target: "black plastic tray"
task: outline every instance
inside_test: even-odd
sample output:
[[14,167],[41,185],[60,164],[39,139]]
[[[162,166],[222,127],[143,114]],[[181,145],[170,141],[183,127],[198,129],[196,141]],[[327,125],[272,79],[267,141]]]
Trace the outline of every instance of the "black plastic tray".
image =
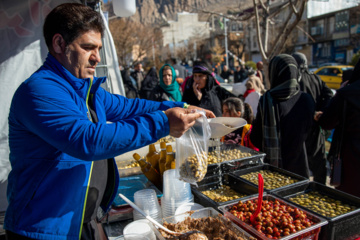
[[[192,185],[192,192],[194,196],[194,201],[206,207],[212,207],[216,209],[220,206],[235,202],[237,202],[242,199],[251,196],[259,194],[257,188],[242,181],[228,174],[224,174],[221,178],[214,178],[208,179],[211,181],[202,181],[201,184],[198,184],[198,187]],[[230,201],[222,202],[216,202],[202,193],[200,192],[206,190],[213,189],[217,189],[221,185],[226,185],[240,194],[244,194],[247,195],[242,198],[235,199]]]
[[[218,163],[210,164],[207,169],[207,173],[204,178],[210,177],[216,175],[220,175],[226,173],[232,172],[236,170],[263,164],[263,160],[264,160],[266,154],[261,152],[256,151],[252,149],[240,145],[232,144],[222,144],[220,148],[220,151],[225,150],[230,150],[237,149],[245,153],[251,153],[252,156],[240,158],[238,159],[232,159]],[[214,151],[215,147],[209,147],[209,152]]]
[[230,174],[236,178],[238,178],[246,182],[251,185],[255,186],[257,189],[258,185],[251,182],[241,177],[241,175],[244,175],[251,172],[254,172],[262,170],[268,170],[273,172],[277,172],[290,177],[298,180],[298,182],[284,186],[274,189],[266,189],[264,186],[264,191],[270,193],[271,193],[276,190],[285,189],[290,188],[288,187],[300,185],[304,183],[308,183],[309,179],[291,172],[285,170],[268,164],[264,164],[262,165],[261,165],[244,169],[238,170]]
[[299,206],[314,214],[318,215],[328,220],[328,225],[324,226],[320,234],[319,239],[324,240],[332,240],[351,239],[355,239],[360,234],[360,199],[354,196],[332,188],[319,183],[314,182],[310,182],[305,184],[303,184],[286,189],[278,190],[273,192],[274,195],[284,198],[291,202],[288,198],[294,197],[301,194],[316,191],[324,195],[326,195],[332,198],[354,206],[359,207],[359,209],[350,212],[339,216],[333,217],[327,217],[320,214],[297,204],[292,202],[294,205]]

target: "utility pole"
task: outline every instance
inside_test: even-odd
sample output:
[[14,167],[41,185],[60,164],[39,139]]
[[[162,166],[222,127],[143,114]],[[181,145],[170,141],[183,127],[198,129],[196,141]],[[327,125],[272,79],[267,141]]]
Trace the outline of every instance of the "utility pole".
[[152,47],[153,61],[156,68],[156,64],[155,51],[155,45],[154,38],[152,38]]
[[228,54],[228,50],[227,35],[227,23],[226,25],[227,20],[225,16],[224,19],[224,27],[225,43],[225,47],[226,61],[226,65],[229,70]]

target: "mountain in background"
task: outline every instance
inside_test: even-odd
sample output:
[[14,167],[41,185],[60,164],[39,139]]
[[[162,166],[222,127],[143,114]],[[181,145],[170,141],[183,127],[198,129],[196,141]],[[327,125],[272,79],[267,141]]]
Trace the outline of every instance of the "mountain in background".
[[[227,14],[230,12],[237,12],[241,9],[244,9],[251,6],[251,0],[205,0],[137,0],[136,5],[137,11],[130,19],[137,22],[140,22],[145,25],[158,25],[163,23],[169,20],[175,20],[176,16],[176,13],[185,11],[188,12],[199,12],[200,21],[207,21],[208,15],[201,12],[201,10],[210,11]],[[112,5],[112,1],[108,1],[108,2],[104,4],[104,11],[109,11],[109,17],[114,16]]]

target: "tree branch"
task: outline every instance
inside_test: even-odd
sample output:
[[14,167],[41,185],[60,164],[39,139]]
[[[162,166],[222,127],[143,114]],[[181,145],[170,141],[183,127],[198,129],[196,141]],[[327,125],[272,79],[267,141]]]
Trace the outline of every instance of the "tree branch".
[[307,0],[301,0],[300,2],[299,0],[300,8],[296,16],[296,20],[294,20],[289,26],[289,21],[291,18],[293,13],[289,14],[287,21],[279,35],[279,39],[276,43],[273,49],[271,56],[274,56],[281,52],[282,49],[285,45],[286,40],[287,40],[290,35],[290,34],[297,25],[301,19],[301,17],[303,14],[306,4]]
[[255,15],[256,29],[257,34],[258,44],[263,60],[267,61],[268,58],[267,57],[263,47],[262,42],[260,31],[259,16],[256,1],[257,0],[253,0],[254,7],[255,11]]

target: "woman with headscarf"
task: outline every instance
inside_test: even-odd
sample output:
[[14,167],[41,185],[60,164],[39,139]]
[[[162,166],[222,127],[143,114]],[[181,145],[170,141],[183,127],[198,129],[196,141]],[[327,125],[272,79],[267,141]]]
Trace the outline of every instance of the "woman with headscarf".
[[[306,56],[304,54],[297,52],[292,54],[298,65],[299,73],[299,80],[300,90],[306,93],[310,94],[315,102],[315,111],[323,111],[325,107],[329,102],[333,95],[332,91],[327,86],[317,75],[309,71],[308,69]],[[327,170],[326,166],[327,158],[326,160],[325,139],[325,135],[317,122],[314,122],[308,137],[306,141],[306,147],[309,167],[312,172],[314,177],[314,181],[324,184],[326,184]]]
[[265,93],[265,89],[264,86],[261,81],[260,78],[255,75],[255,71],[251,69],[251,70],[248,71],[248,79],[245,84],[246,90],[243,96],[245,103],[249,104],[253,110],[254,115],[256,116],[257,112],[257,108],[259,101],[260,97]]
[[253,144],[261,151],[266,153],[265,161],[270,164],[298,174],[309,178],[309,170],[306,153],[305,142],[308,132],[312,125],[315,108],[314,102],[308,94],[301,92],[298,82],[298,72],[296,60],[292,56],[285,54],[281,54],[271,59],[269,66],[269,77],[271,88],[260,99],[256,118],[253,123],[253,127],[250,139]]
[[160,82],[153,90],[151,94],[150,100],[159,101],[181,101],[182,98],[180,90],[180,87],[176,80],[176,74],[174,69],[171,65],[167,64],[164,64],[161,68],[159,72],[159,76]]
[[[322,115],[317,115],[316,120],[320,117],[318,122],[321,127],[325,129],[335,129],[329,155],[337,154],[335,147],[339,144],[341,136],[342,138],[342,142],[339,150],[340,158],[342,159],[341,180],[340,185],[335,188],[348,193],[360,197],[360,184],[358,184],[358,178],[360,166],[360,84],[360,61],[358,61],[355,67],[351,78],[346,86],[338,90],[325,109]],[[342,132],[342,125],[344,129]]]
[[193,105],[212,111],[217,117],[222,116],[222,102],[229,97],[234,97],[234,95],[226,90],[216,83],[215,79],[213,75],[210,67],[204,62],[200,62],[193,66],[193,75],[186,83],[185,89],[183,95],[182,101],[187,103]]

